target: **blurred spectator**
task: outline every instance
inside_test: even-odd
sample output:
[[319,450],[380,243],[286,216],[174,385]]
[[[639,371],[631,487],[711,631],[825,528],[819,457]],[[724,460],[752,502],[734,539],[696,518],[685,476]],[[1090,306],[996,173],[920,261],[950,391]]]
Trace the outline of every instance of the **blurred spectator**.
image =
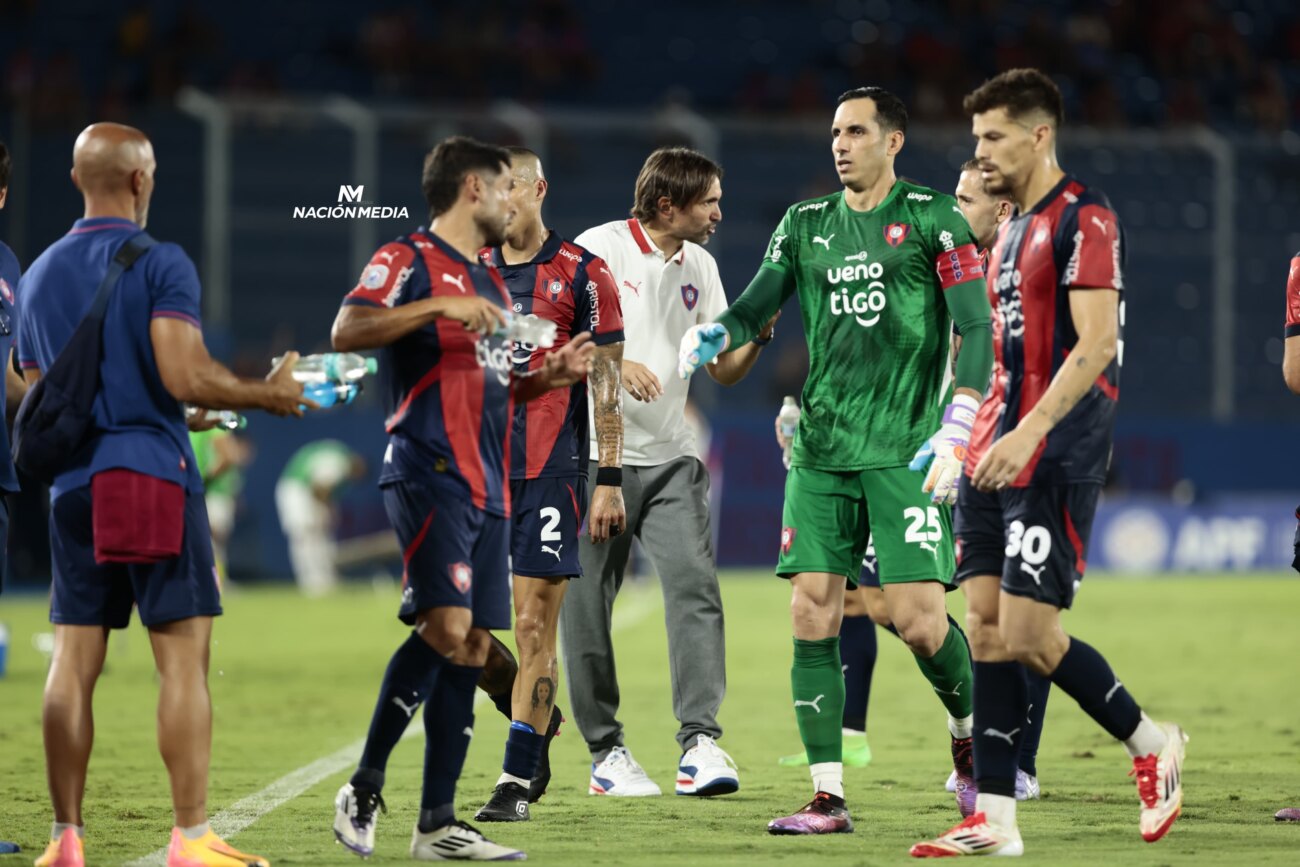
[[364,459],[338,440],[321,440],[306,444],[291,456],[276,486],[275,498],[281,524],[288,541],[291,562],[299,588],[305,595],[314,597],[328,594],[338,583],[336,563],[335,504],[344,486],[364,478],[366,470]]

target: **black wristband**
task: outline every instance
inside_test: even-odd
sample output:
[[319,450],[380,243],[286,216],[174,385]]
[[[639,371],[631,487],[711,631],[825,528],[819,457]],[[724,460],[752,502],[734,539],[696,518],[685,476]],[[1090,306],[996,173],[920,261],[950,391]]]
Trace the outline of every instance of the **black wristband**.
[[760,336],[756,336],[751,339],[751,343],[760,347],[768,345],[772,340],[774,336],[774,328],[773,331],[768,337],[764,338]]
[[596,480],[597,486],[622,487],[622,467],[599,467],[597,471]]

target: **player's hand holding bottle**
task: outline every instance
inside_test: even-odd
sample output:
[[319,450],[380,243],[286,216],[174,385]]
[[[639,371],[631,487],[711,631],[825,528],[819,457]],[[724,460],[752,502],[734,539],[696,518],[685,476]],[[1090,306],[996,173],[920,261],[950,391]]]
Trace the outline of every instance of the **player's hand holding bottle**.
[[435,304],[438,316],[462,322],[466,330],[490,335],[507,325],[507,315],[505,309],[483,297],[475,296],[442,296],[431,300]]
[[940,429],[922,445],[909,465],[910,470],[921,471],[929,468],[923,486],[923,491],[931,494],[932,503],[956,503],[958,485],[979,403],[976,399],[964,394],[956,394],[945,411]]
[[680,342],[678,373],[682,379],[689,379],[693,373],[714,359],[728,347],[729,335],[725,327],[718,323],[707,323],[690,327]]

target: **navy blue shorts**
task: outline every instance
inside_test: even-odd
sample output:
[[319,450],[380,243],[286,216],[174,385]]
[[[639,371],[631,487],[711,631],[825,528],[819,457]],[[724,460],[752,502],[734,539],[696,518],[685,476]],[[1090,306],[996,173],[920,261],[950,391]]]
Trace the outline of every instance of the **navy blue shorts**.
[[579,560],[579,541],[588,505],[586,477],[581,475],[511,481],[513,524],[511,538],[511,569],[517,575],[542,578],[580,577],[582,572]]
[[953,526],[958,562],[956,578],[959,582],[978,575],[1001,575],[1001,590],[1010,594],[1029,598],[1060,608],[1070,608],[1086,568],[1086,552],[1102,485],[1095,483],[1009,488],[996,492],[981,492],[972,485],[968,476],[962,475]]
[[133,604],[138,607],[141,622],[148,627],[192,617],[221,615],[222,609],[204,497],[201,492],[186,492],[183,537],[180,556],[152,564],[96,563],[92,519],[92,489],[89,485],[64,492],[50,506],[50,538],[53,574],[50,619],[55,624],[125,628],[129,623]]
[[858,587],[871,587],[880,588],[881,584],[878,569],[878,562],[872,539],[869,538],[858,582]]
[[511,602],[508,560],[508,519],[479,510],[465,493],[408,480],[383,485],[384,506],[403,552],[403,594],[398,616],[405,624],[414,625],[418,612],[440,607],[463,607],[472,610],[474,626],[485,629],[508,629],[511,625]]

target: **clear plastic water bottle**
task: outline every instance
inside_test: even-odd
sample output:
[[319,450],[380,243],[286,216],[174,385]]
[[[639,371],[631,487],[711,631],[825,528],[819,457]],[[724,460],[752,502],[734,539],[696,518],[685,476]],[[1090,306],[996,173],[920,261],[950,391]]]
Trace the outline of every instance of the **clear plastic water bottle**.
[[781,434],[786,443],[783,450],[783,462],[786,469],[790,469],[791,461],[792,446],[801,415],[801,410],[794,396],[785,396],[778,417],[778,423]]
[[201,416],[205,422],[211,423],[215,422],[215,426],[230,431],[242,430],[247,424],[247,418],[235,410],[208,410],[195,406],[186,404],[185,409],[186,419],[193,419]]
[[517,314],[507,311],[507,324],[504,330],[504,335],[507,340],[540,348],[552,348],[555,343],[557,326],[554,322],[531,314]]
[[316,402],[321,410],[338,405],[344,405],[352,403],[362,388],[360,381],[339,383],[331,382],[315,382],[307,383],[304,387],[304,397]]
[[7,659],[9,644],[9,629],[5,623],[0,623],[0,678],[4,677],[7,669]]
[[[347,383],[360,381],[366,374],[375,374],[377,370],[377,359],[354,353],[319,353],[300,357],[294,367],[294,377],[296,381],[304,383]],[[278,356],[273,359],[273,365],[279,364],[283,356]]]

